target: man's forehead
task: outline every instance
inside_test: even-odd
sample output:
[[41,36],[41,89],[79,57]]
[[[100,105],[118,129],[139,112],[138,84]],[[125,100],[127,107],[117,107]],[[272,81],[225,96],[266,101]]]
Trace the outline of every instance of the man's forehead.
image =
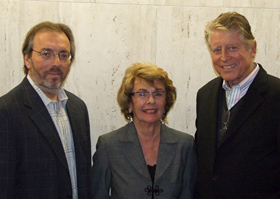
[[33,44],[34,45],[44,44],[47,43],[51,43],[55,45],[62,45],[60,44],[66,45],[70,47],[70,43],[69,39],[64,32],[50,31],[39,31],[34,35]]

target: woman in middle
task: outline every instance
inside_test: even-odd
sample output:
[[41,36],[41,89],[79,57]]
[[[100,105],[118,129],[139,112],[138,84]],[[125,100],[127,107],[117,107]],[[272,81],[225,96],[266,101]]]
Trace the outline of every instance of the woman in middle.
[[118,93],[118,102],[122,112],[129,123],[122,128],[106,134],[99,137],[93,158],[92,177],[92,189],[93,199],[148,199],[152,198],[167,199],[191,199],[193,195],[194,184],[196,179],[197,169],[197,165],[193,137],[185,133],[167,127],[164,123],[167,114],[174,103],[176,98],[176,89],[164,70],[152,64],[136,63],[127,69]]

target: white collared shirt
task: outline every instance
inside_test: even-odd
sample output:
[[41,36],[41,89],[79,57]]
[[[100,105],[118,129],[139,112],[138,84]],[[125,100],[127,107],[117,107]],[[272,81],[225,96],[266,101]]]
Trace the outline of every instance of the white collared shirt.
[[60,137],[65,154],[67,161],[71,180],[73,195],[73,199],[78,199],[77,180],[76,167],[76,163],[74,143],[71,127],[69,119],[67,113],[66,109],[66,105],[68,98],[64,90],[61,88],[58,93],[58,101],[54,100],[52,100],[46,96],[42,90],[35,84],[29,75],[27,75],[27,79],[38,94],[42,100],[46,107],[54,123]]
[[254,63],[255,67],[255,69],[242,81],[238,84],[237,85],[233,85],[231,89],[229,85],[225,80],[223,80],[223,84],[222,86],[224,89],[226,93],[226,99],[228,110],[229,110],[244,96],[247,92],[251,84],[255,78],[259,70],[259,68],[258,64]]

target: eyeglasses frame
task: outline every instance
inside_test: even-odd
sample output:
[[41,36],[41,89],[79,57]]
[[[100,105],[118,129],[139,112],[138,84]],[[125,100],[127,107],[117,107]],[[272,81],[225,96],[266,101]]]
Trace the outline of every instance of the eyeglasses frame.
[[[167,92],[162,90],[157,91],[152,92],[144,91],[138,91],[130,93],[130,96],[134,96],[135,97],[135,93],[136,94],[139,93],[143,93],[148,94],[146,97],[142,98],[143,101],[144,100],[148,100],[150,98],[151,94],[155,100],[163,99],[167,98],[166,97]],[[160,97],[155,95],[157,93],[164,93],[165,95],[164,97]],[[141,96],[137,97],[135,98],[137,98],[141,99],[141,98]]]
[[[71,61],[72,56],[70,52],[67,60],[62,60],[60,56],[61,55],[59,54],[63,52],[56,53],[52,50],[51,49],[47,49],[40,51],[42,52],[38,51],[37,51],[33,49],[30,49],[33,51],[40,54],[41,57],[45,60],[50,60],[55,58],[57,54],[58,56],[60,60],[60,61],[65,62],[69,61],[70,59]],[[53,54],[52,58],[50,58],[48,59],[43,57],[42,54],[45,50],[46,52],[46,50],[51,51]]]

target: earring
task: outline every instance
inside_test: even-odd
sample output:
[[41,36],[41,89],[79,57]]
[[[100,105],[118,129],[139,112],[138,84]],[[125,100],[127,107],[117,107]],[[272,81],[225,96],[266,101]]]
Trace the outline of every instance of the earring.
[[165,113],[164,113],[161,119],[161,123],[164,124],[166,124],[167,119]]
[[134,122],[133,121],[132,113],[129,113],[128,118],[128,123]]

